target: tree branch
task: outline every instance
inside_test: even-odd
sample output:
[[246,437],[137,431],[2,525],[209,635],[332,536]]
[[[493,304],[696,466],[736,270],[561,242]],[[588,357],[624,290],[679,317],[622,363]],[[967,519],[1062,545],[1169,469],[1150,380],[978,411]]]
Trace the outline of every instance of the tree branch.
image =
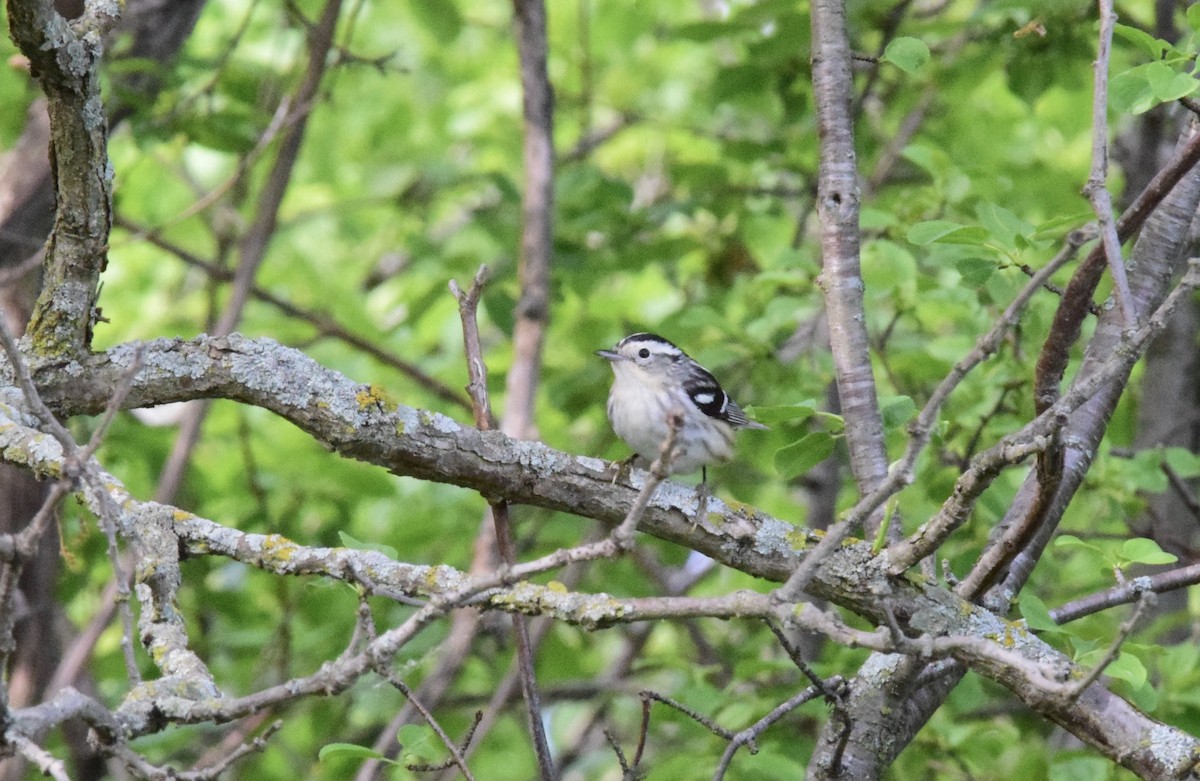
[[[106,263],[108,237],[112,219],[112,174],[107,154],[107,124],[101,100],[98,70],[103,48],[103,37],[120,16],[119,4],[113,0],[87,0],[83,16],[71,23],[59,15],[48,0],[7,0],[10,32],[27,59],[48,99],[51,134],[51,164],[57,210],[54,228],[47,246],[43,285],[30,321],[29,334],[34,350],[45,356],[66,356],[89,350],[99,276]],[[59,165],[69,168],[69,175],[59,175]]]

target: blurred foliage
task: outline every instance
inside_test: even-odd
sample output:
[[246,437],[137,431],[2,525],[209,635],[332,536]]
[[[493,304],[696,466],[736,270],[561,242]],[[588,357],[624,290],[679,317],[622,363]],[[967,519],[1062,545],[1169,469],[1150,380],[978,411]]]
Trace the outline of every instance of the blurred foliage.
[[[823,340],[814,196],[817,153],[806,2],[580,0],[550,4],[550,70],[557,94],[554,300],[537,415],[542,438],[556,448],[617,459],[626,455],[603,416],[610,371],[592,352],[635,330],[655,330],[682,345],[773,429],[743,435],[739,460],[712,472],[717,491],[801,525],[810,521],[800,474],[841,444],[839,421],[821,411],[833,371]],[[851,2],[852,46],[881,64],[858,63],[857,140],[862,176],[867,315],[892,457],[902,452],[906,424],[950,366],[967,352],[1070,229],[1085,223],[1094,24],[1091,4],[951,1],[936,14],[890,14],[879,3]],[[348,2],[331,62],[258,284],[275,295],[336,322],[457,389],[466,382],[459,323],[447,281],[467,282],[483,262],[495,272],[480,315],[494,401],[502,407],[516,280],[522,177],[520,88],[507,4],[412,0],[398,3]],[[275,152],[260,140],[306,65],[305,26],[321,5],[211,0],[159,97],[112,134],[117,213],[136,229],[115,230],[101,301],[108,321],[96,329],[97,350],[132,339],[198,334],[217,318],[224,289],[143,237],[143,229],[202,259],[229,268]],[[469,491],[402,478],[334,457],[270,414],[216,402],[178,504],[240,530],[283,534],[309,545],[390,545],[402,560],[467,566],[485,502]],[[806,685],[767,631],[756,625],[704,621],[653,626],[625,690],[602,686],[581,702],[554,693],[603,681],[633,627],[596,632],[553,626],[537,658],[555,747],[565,752],[597,706],[630,755],[642,709],[634,685],[667,694],[738,730]],[[281,581],[237,564],[208,559],[188,563],[183,601],[199,649],[229,692],[244,692],[311,671],[350,639],[356,596],[349,588],[309,580]],[[969,675],[893,767],[893,779],[1128,778],[1089,753],[1051,748],[1049,727],[988,683]],[[963,461],[1031,417],[1031,368],[1057,299],[1041,293],[998,356],[979,366],[955,392],[899,511],[910,530],[938,509]],[[1113,566],[1144,560],[1119,549],[1146,493],[1166,490],[1158,453],[1125,460],[1107,444],[1064,525],[1080,538],[1117,537],[1118,543],[1052,547],[1028,592],[1052,606],[1111,584]],[[327,743],[368,745],[404,703],[386,684],[362,682],[347,696],[292,705],[268,751],[239,763],[231,778],[349,778],[360,759]],[[1194,644],[1155,646],[1157,631],[1192,630],[1199,605],[1193,597],[1188,614],[1157,622],[1125,650],[1121,690],[1157,717],[1198,730],[1200,660]],[[1183,66],[1196,52],[1195,33],[1163,49],[1145,32],[1148,9],[1129,7],[1114,45],[1114,129],[1128,129],[1134,113],[1198,89]],[[280,340],[406,404],[470,416],[396,371],[262,302],[250,304],[240,330]],[[708,779],[725,745],[687,717],[655,705],[645,763],[651,779]],[[731,777],[797,778],[828,709],[814,702],[785,719],[734,760]],[[139,496],[150,497],[175,430],[122,417],[100,456]],[[63,522],[71,564],[61,587],[70,618],[85,624],[108,575],[103,534],[74,511]],[[461,735],[508,669],[508,635],[486,635],[439,716],[451,734]],[[590,567],[577,588],[626,595],[661,593],[653,568],[684,565],[686,550],[641,537],[642,557]],[[522,714],[513,710],[482,740],[471,764],[489,781],[532,777]],[[963,574],[1022,480],[1017,470],[1002,475],[943,556]],[[579,519],[521,507],[517,518],[527,556],[576,542],[593,530]],[[1078,658],[1105,647],[1126,609],[1116,609],[1046,634]],[[0,146],[13,143],[34,90],[20,70],[0,69]],[[138,741],[145,752],[185,764],[222,732],[197,726]],[[406,649],[400,673],[414,688],[439,661],[440,623]],[[115,627],[98,648],[93,670],[103,696],[119,697],[124,675]],[[575,759],[570,778],[618,779],[612,750],[603,746]],[[826,644],[812,664],[821,674],[851,673],[865,654]],[[719,570],[700,583],[699,594],[769,586],[739,573]],[[403,735],[409,755],[442,759],[441,746],[423,733]],[[372,603],[380,625],[394,625],[412,609],[383,601]],[[1134,417],[1119,413],[1110,440],[1127,445]]]

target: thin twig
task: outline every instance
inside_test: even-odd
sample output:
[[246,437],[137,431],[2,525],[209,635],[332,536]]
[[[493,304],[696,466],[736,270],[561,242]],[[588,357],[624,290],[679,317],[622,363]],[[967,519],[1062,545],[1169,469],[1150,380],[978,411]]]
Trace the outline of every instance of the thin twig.
[[[487,369],[483,359],[476,316],[479,300],[487,280],[487,267],[481,265],[469,291],[464,294],[454,281],[450,282],[450,289],[458,301],[462,326],[469,378],[467,390],[472,399],[476,426],[481,430],[491,430],[495,427],[487,387]],[[525,615],[514,613],[511,618],[518,666],[530,729],[542,781],[555,781],[555,773],[549,745],[541,715],[540,701],[527,620]],[[489,500],[501,562],[509,570],[516,565],[516,550],[508,502],[501,500]]]
[[16,746],[18,753],[37,767],[43,774],[52,778],[56,781],[70,781],[70,777],[62,760],[56,758],[47,751],[21,734],[10,733],[5,737]]
[[819,677],[803,659],[799,648],[795,646],[779,626],[773,620],[767,620],[766,624],[794,663],[818,691],[824,697],[831,703],[836,703],[839,699],[837,693],[825,685],[824,680]]
[[1094,83],[1092,125],[1092,165],[1088,181],[1082,191],[1091,203],[1098,219],[1103,246],[1113,280],[1113,288],[1126,328],[1135,325],[1137,316],[1125,271],[1120,242],[1113,219],[1111,196],[1106,185],[1108,162],[1107,154],[1108,134],[1107,108],[1109,56],[1115,19],[1111,0],[1098,0],[1100,25],[1097,57],[1094,62]]
[[[1200,260],[1192,259],[1187,272],[1176,287],[1155,312],[1135,329],[1128,331],[1110,357],[1092,373],[1076,382],[1070,391],[1018,431],[1006,436],[996,445],[972,459],[972,466],[957,479],[953,493],[936,515],[913,536],[888,548],[891,560],[889,571],[898,574],[930,554],[964,522],[975,502],[1004,465],[1014,463],[1049,446],[1052,435],[1059,430],[1068,415],[1088,400],[1106,383],[1131,367],[1147,348],[1150,341],[1165,328],[1166,319],[1178,304],[1200,284]],[[973,580],[988,576],[978,566],[964,584],[963,588],[974,588]]]
[[449,753],[453,764],[457,766],[468,781],[475,781],[458,745],[456,745],[433,715],[417,697],[415,693],[408,685],[391,671],[382,665],[377,670],[392,686],[396,688],[421,715],[429,726],[437,735]]
[[62,446],[64,457],[73,455],[77,446],[72,436],[44,403],[34,383],[27,364],[15,339],[6,324],[7,319],[0,311],[0,344],[13,370],[16,382],[31,410],[40,422],[44,431],[52,436]]
[[[240,322],[256,275],[266,256],[269,244],[277,225],[279,212],[296,164],[322,79],[328,65],[342,0],[328,0],[322,11],[320,20],[308,34],[309,47],[305,73],[293,96],[286,99],[289,109],[281,112],[287,117],[275,161],[268,172],[256,204],[255,218],[238,242],[238,264],[233,273],[229,298],[212,333],[221,337],[232,333]],[[171,502],[177,492],[211,405],[208,401],[196,401],[189,407],[159,480],[156,498],[163,503]],[[268,133],[274,132],[274,122]]]
[[732,736],[713,775],[713,781],[722,781],[734,756],[739,748],[745,745],[752,754],[757,752],[756,741],[765,730],[792,711],[819,696],[825,696],[825,691],[832,691],[845,685],[845,679],[840,676],[834,676],[827,680],[820,680],[812,686],[808,687],[777,707],[750,726]]
[[1200,499],[1187,483],[1165,459],[1160,466],[1172,488],[1192,515],[1194,520],[1200,520]]
[[650,690],[642,690],[641,695],[643,701],[656,701],[664,704],[682,713],[703,726],[714,734],[727,740],[732,740],[736,734],[731,731],[722,727],[711,719],[689,707],[669,697]]
[[1050,611],[1050,617],[1057,623],[1061,625],[1112,607],[1137,601],[1146,593],[1161,594],[1200,583],[1200,561],[1153,575],[1136,577],[1108,589],[1091,594],[1063,605]]
[[142,349],[140,345],[135,348],[133,357],[127,370],[116,387],[99,423],[89,439],[87,445],[77,454],[80,461],[87,462],[99,448],[113,421],[122,407],[124,401],[131,389],[134,381],[142,366]]
[[227,756],[211,766],[184,771],[179,771],[172,768],[154,765],[123,743],[108,744],[101,747],[103,751],[119,759],[133,775],[146,779],[170,779],[174,781],[215,781],[230,768],[232,764],[251,753],[264,750],[270,737],[282,727],[282,721],[276,721],[265,729],[263,734],[231,751]]
[[1073,688],[1068,696],[1072,699],[1076,699],[1103,674],[1104,670],[1116,659],[1123,644],[1133,631],[1145,610],[1155,602],[1155,595],[1148,591],[1142,593],[1138,598],[1134,608],[1129,616],[1119,627],[1117,633],[1099,661]]

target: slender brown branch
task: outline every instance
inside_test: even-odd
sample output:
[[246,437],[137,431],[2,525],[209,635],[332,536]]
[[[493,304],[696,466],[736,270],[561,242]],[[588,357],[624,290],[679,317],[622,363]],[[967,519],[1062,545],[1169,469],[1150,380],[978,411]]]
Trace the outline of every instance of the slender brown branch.
[[[458,302],[463,332],[469,379],[467,389],[472,399],[476,427],[483,431],[493,430],[495,426],[487,386],[487,369],[483,358],[477,323],[477,307],[487,280],[487,267],[481,265],[469,290],[464,294],[454,281],[450,283],[450,288]],[[553,781],[555,773],[541,714],[540,698],[537,686],[528,623],[524,615],[514,613],[512,621],[517,661],[528,718],[529,727],[539,768],[543,781]],[[502,499],[488,499],[501,561],[505,568],[511,570],[516,564],[516,550],[508,502]]]
[[713,781],[722,781],[735,754],[743,746],[750,748],[752,753],[756,750],[755,743],[757,739],[766,729],[797,708],[816,698],[845,685],[845,680],[840,676],[834,676],[827,680],[818,680],[813,684],[778,706],[746,729],[732,735],[713,775]]
[[1161,594],[1200,583],[1200,561],[1153,575],[1132,578],[1114,587],[1072,601],[1050,611],[1051,618],[1059,625],[1120,605],[1138,601],[1142,594],[1148,593]]
[[[322,78],[327,68],[342,0],[328,0],[317,24],[309,30],[309,56],[304,76],[294,95],[289,99],[291,110],[279,143],[279,150],[259,195],[255,219],[238,243],[239,262],[233,274],[230,296],[218,321],[213,328],[213,334],[223,336],[233,332],[240,321],[258,270],[264,260],[278,221],[278,214],[296,163]],[[207,400],[190,405],[181,423],[177,437],[160,477],[156,495],[161,502],[171,502],[180,487],[191,454],[199,440],[202,427],[211,406]]]
[[732,740],[736,734],[722,727],[710,718],[674,699],[650,690],[644,690],[640,693],[644,702],[655,701],[668,706],[687,716],[707,729],[714,734],[727,740]]
[[459,769],[468,781],[474,781],[474,777],[469,768],[459,748],[429,710],[421,702],[409,686],[401,679],[385,667],[381,666],[376,671],[398,690],[421,715],[442,742],[450,755],[450,759]]
[[213,331],[217,336],[232,333],[240,320],[257,272],[266,255],[269,243],[275,231],[279,210],[291,179],[321,82],[329,63],[329,54],[334,45],[334,35],[343,0],[328,0],[316,25],[309,32],[309,56],[304,76],[291,101],[295,115],[281,134],[277,156],[264,184],[257,203],[255,220],[239,242],[239,262],[235,272],[229,301]]
[[1138,597],[1133,611],[1119,627],[1109,646],[1101,658],[1088,673],[1075,684],[1068,696],[1074,700],[1082,695],[1094,682],[1098,680],[1108,666],[1117,658],[1121,647],[1133,631],[1146,609],[1154,604],[1155,598],[1154,593],[1149,591],[1143,591]]
[[1200,521],[1200,499],[1187,483],[1170,464],[1164,460],[1161,465],[1161,469],[1167,477],[1169,483],[1176,494],[1191,514],[1195,521]]
[[549,317],[550,271],[553,251],[552,238],[554,166],[553,130],[554,96],[547,69],[547,15],[543,0],[513,0],[515,37],[518,51],[523,99],[525,180],[522,201],[522,227],[519,269],[520,297],[517,303],[513,339],[514,359],[507,376],[507,402],[501,429],[510,436],[525,439],[535,437],[534,408],[540,372],[544,336]]
[[[1070,350],[1080,336],[1082,324],[1091,307],[1091,298],[1106,266],[1104,246],[1100,245],[1093,249],[1079,266],[1064,290],[1061,302],[1039,355],[1035,376],[1035,408],[1039,413],[1052,405],[1059,397],[1059,386],[1070,359]],[[1122,243],[1131,237],[1180,181],[1200,160],[1200,132],[1193,134],[1181,147],[1172,160],[1157,173],[1116,222],[1117,239]]]
[[[861,496],[869,495],[886,476],[888,460],[884,447],[883,426],[871,366],[863,300],[863,282],[860,269],[859,202],[858,176],[850,98],[853,88],[845,4],[836,0],[814,0],[811,7],[813,84],[820,145],[820,163],[817,206],[820,217],[823,269],[818,281],[824,295],[830,330],[830,339],[852,470]],[[873,536],[882,518],[876,515],[867,520],[867,534]]]
[[1136,315],[1123,260],[1120,240],[1113,222],[1111,196],[1106,187],[1108,130],[1107,108],[1109,59],[1115,18],[1112,7],[1112,0],[1098,0],[1100,25],[1097,56],[1094,62],[1092,133],[1092,163],[1090,176],[1083,192],[1091,203],[1099,221],[1102,244],[1113,280],[1114,294],[1127,327],[1135,325]]

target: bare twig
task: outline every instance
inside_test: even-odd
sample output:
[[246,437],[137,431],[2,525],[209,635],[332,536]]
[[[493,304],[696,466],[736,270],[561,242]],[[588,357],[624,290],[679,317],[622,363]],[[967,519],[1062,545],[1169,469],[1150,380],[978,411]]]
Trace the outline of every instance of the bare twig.
[[1103,247],[1113,279],[1114,292],[1126,326],[1131,328],[1136,322],[1136,313],[1126,274],[1116,227],[1113,220],[1111,196],[1106,187],[1108,130],[1107,108],[1109,56],[1115,19],[1111,0],[1098,0],[1100,25],[1097,57],[1094,62],[1094,81],[1092,127],[1092,163],[1090,175],[1083,192],[1092,204],[1098,220]]
[[1194,563],[1153,575],[1136,577],[1103,591],[1097,592],[1065,604],[1049,611],[1051,617],[1057,624],[1064,624],[1118,605],[1136,602],[1146,593],[1161,594],[1200,583],[1200,563]]
[[643,702],[656,701],[666,705],[682,713],[706,728],[714,734],[727,740],[732,740],[736,734],[722,727],[713,720],[691,708],[669,697],[650,690],[642,690],[641,695]]
[[[481,266],[469,291],[464,294],[453,281],[450,287],[459,304],[469,376],[467,390],[472,399],[476,427],[482,430],[492,430],[495,425],[487,389],[487,373],[479,337],[476,312],[482,291],[487,279],[487,266]],[[542,781],[554,781],[555,773],[543,722],[527,619],[524,615],[513,613],[512,622],[518,667],[527,711],[529,727]],[[516,549],[507,500],[489,500],[501,562],[506,568],[511,569],[516,565]]]
[[[972,459],[972,465],[956,482],[954,492],[935,516],[912,537],[888,549],[892,560],[890,570],[897,574],[931,553],[965,520],[975,502],[1002,467],[1044,449],[1049,443],[1049,438],[1063,424],[1067,415],[1092,397],[1105,383],[1127,371],[1142,355],[1152,339],[1165,328],[1166,319],[1182,299],[1186,298],[1200,283],[1200,260],[1192,259],[1189,270],[1175,289],[1148,319],[1123,337],[1118,349],[1092,373],[1078,381],[1067,394],[1021,429],[1005,437],[996,445]],[[987,573],[977,567],[962,586],[972,590],[974,580],[986,577]]]
[[43,774],[52,778],[56,781],[71,781],[63,762],[24,736],[17,734],[10,734],[7,738],[15,745],[19,754],[36,766]]
[[845,680],[840,676],[834,676],[827,680],[818,680],[811,686],[798,693],[747,728],[731,736],[729,745],[727,746],[713,775],[713,781],[722,781],[734,756],[739,748],[746,746],[752,753],[756,753],[756,740],[766,729],[797,708],[819,696],[826,696],[825,692],[835,690],[845,685]]
[[[461,742],[456,748],[456,753],[460,756],[465,756],[468,749],[473,740],[477,730],[483,719],[483,713],[477,710],[474,714],[472,723],[467,729]],[[457,764],[455,757],[451,757],[437,764],[406,764],[405,767],[416,772],[427,772],[447,769]]]
[[179,771],[172,768],[158,766],[151,763],[123,743],[115,743],[101,747],[104,751],[119,759],[132,774],[140,778],[156,781],[160,779],[170,779],[174,781],[215,781],[228,770],[235,762],[252,753],[264,750],[270,737],[282,727],[282,721],[277,721],[267,727],[261,735],[239,746],[213,765],[186,771]]
[[456,745],[433,715],[416,696],[410,687],[390,670],[382,665],[375,670],[398,690],[421,715],[429,726],[437,735],[449,753],[453,764],[457,766],[468,781],[475,781],[458,745]]
[[553,124],[554,97],[547,70],[547,17],[543,0],[513,0],[515,37],[518,51],[523,99],[524,139],[524,189],[522,199],[522,227],[519,269],[520,297],[516,306],[513,340],[514,359],[507,376],[507,402],[501,429],[510,436],[526,440],[535,436],[534,411],[545,331],[549,318],[550,270],[552,259],[553,183],[554,171]]
[[838,694],[824,682],[811,668],[804,660],[801,655],[800,649],[796,647],[782,630],[774,621],[768,620],[767,625],[793,662],[810,681],[816,690],[831,703],[838,702]]
[[1160,466],[1172,488],[1190,512],[1195,520],[1200,521],[1200,499],[1187,483],[1165,459]]
[[1117,657],[1123,644],[1132,632],[1146,609],[1154,603],[1155,599],[1153,592],[1144,591],[1139,596],[1132,612],[1119,627],[1117,633],[1101,658],[1093,668],[1081,679],[1074,685],[1068,696],[1073,699],[1077,698],[1102,675],[1104,671]]
[[602,731],[606,741],[613,750],[618,760],[619,765],[622,771],[622,779],[631,779],[631,773],[636,766],[629,764],[617,738],[610,730],[606,729]]
[[487,388],[487,371],[483,359],[476,314],[481,295],[488,280],[488,267],[482,264],[477,271],[470,289],[464,293],[454,279],[449,282],[449,287],[458,304],[463,332],[464,345],[468,363],[468,383],[466,388],[472,403],[476,427],[482,430],[491,430],[496,428],[496,423],[492,413],[489,394]]
[[45,404],[33,381],[27,364],[15,339],[6,324],[7,318],[0,316],[0,344],[12,367],[17,384],[32,412],[36,415],[44,430],[56,439],[62,447],[64,454],[74,455],[77,446],[72,436]]

